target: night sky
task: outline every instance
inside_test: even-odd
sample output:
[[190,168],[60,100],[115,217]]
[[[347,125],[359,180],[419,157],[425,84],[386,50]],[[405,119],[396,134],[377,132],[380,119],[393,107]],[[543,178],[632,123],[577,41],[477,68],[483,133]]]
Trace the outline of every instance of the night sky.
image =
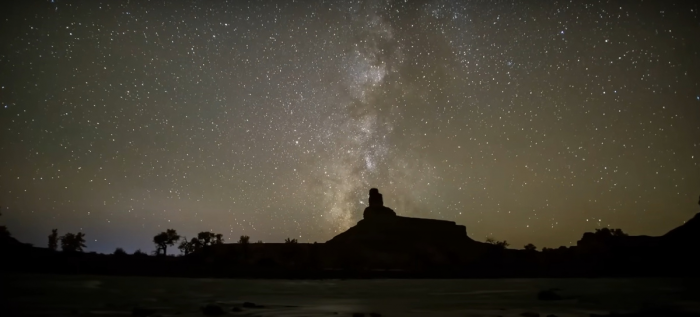
[[0,30],[0,220],[18,240],[45,247],[50,230],[86,233],[88,251],[153,250],[152,236],[169,227],[190,238],[200,231],[222,232],[230,243],[247,234],[252,241],[281,242],[289,236],[303,242],[323,242],[360,221],[370,187],[378,187],[386,204],[400,215],[451,220],[466,226],[470,237],[483,241],[488,235],[519,248],[530,241],[541,248],[575,244],[583,232],[610,225],[632,234],[661,235],[699,212],[700,174],[700,4],[694,1],[323,1],[54,1],[3,2]]

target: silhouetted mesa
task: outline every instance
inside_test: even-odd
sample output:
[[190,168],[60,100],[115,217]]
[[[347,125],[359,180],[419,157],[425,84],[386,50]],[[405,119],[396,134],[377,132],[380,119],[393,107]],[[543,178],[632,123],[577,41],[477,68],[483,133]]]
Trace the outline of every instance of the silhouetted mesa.
[[390,208],[383,206],[382,196],[376,188],[372,188],[369,193],[369,206],[364,211],[364,219],[359,221],[355,226],[327,241],[331,244],[336,243],[373,243],[407,244],[414,244],[418,243],[425,244],[451,245],[468,243],[474,241],[467,237],[466,227],[450,221],[404,217],[398,215]]

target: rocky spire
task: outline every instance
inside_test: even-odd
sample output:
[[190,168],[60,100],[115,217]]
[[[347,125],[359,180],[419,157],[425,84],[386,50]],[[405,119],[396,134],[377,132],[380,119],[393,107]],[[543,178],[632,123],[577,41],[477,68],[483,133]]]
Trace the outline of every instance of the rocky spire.
[[371,188],[369,192],[369,206],[372,207],[380,207],[384,206],[383,201],[382,194],[380,194],[377,188]]
[[365,219],[377,217],[392,216],[396,216],[396,213],[391,209],[383,205],[383,199],[382,194],[380,194],[377,188],[372,188],[369,192],[369,205],[364,211],[363,215]]

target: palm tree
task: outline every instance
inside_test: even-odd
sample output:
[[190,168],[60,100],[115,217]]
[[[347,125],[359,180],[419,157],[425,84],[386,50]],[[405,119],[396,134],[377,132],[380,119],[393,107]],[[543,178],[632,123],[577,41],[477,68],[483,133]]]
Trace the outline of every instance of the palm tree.
[[286,244],[295,244],[297,243],[297,239],[294,239],[286,238],[285,241]]
[[249,238],[250,240],[249,236],[245,235],[242,235],[240,238],[238,243],[243,244],[248,244],[249,242]]
[[52,229],[52,231],[50,235],[48,237],[48,248],[51,250],[57,250],[58,246],[58,241],[59,239],[57,229]]
[[527,251],[536,251],[537,247],[534,244],[530,243],[526,245],[525,244],[524,249]]
[[162,250],[162,255],[167,255],[167,246],[173,246],[177,240],[181,239],[180,238],[175,229],[168,229],[164,232],[162,232],[153,237],[153,241],[156,245],[157,249],[156,250],[156,254],[160,254]]

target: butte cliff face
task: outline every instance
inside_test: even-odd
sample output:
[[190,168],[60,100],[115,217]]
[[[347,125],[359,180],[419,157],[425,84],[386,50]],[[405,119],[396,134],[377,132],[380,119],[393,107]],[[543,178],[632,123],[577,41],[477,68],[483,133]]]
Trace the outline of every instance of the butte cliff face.
[[415,218],[397,216],[392,209],[384,206],[382,196],[376,188],[371,188],[369,195],[369,205],[364,212],[364,219],[358,222],[357,225],[338,235],[326,243],[333,244],[341,243],[364,244],[415,244],[413,243],[444,245],[458,245],[473,242],[467,235],[465,226],[459,225],[451,221]]
[[482,244],[474,241],[467,236],[466,227],[450,221],[414,218],[398,216],[392,209],[384,206],[382,196],[376,188],[370,190],[369,205],[364,212],[364,219],[359,221],[355,226],[329,240],[325,245],[326,265],[336,267],[386,268],[412,270],[438,266],[442,267],[467,262],[473,257],[478,256],[479,250],[484,249]]

